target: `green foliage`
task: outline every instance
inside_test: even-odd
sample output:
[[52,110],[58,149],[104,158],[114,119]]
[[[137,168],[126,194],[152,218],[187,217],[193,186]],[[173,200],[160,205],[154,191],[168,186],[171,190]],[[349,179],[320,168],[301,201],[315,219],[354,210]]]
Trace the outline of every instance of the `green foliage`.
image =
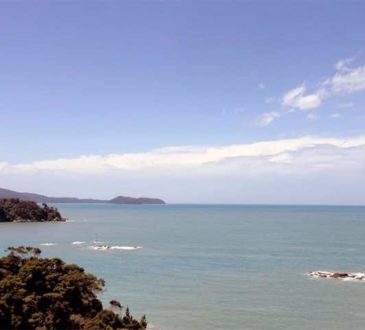
[[[40,249],[29,247],[10,247],[8,256],[0,258],[0,329],[26,329],[49,330],[67,329],[78,330],[122,329],[139,330],[145,329],[148,324],[144,315],[140,322],[131,317],[128,307],[124,316],[109,309],[103,309],[102,304],[96,295],[100,292],[105,284],[103,280],[97,278],[93,275],[85,273],[84,269],[76,265],[68,264],[57,258],[50,259],[36,257],[41,253]],[[112,300],[112,307],[117,307],[122,311],[122,306],[116,300]]]
[[0,222],[11,221],[28,221],[32,222],[55,221],[62,221],[64,220],[56,208],[50,207],[46,204],[42,204],[40,207],[37,203],[30,201],[26,201],[13,198],[11,199],[0,199]]

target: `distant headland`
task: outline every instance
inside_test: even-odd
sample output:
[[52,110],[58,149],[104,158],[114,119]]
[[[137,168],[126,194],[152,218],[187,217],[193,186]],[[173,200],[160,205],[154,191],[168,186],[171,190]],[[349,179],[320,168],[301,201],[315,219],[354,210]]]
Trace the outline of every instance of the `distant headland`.
[[161,199],[155,198],[141,197],[137,198],[124,196],[118,196],[110,200],[88,199],[84,199],[72,197],[50,197],[38,194],[32,193],[18,192],[6,189],[0,188],[0,198],[15,198],[26,201],[32,201],[38,203],[101,203],[124,204],[131,204],[135,205],[150,204],[167,204]]

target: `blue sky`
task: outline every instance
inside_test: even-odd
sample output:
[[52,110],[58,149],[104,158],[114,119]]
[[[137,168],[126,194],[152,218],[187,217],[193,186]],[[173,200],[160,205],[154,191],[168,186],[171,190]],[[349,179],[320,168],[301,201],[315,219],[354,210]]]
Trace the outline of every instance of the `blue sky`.
[[[365,203],[356,193],[363,183],[365,120],[364,104],[365,98],[365,5],[360,3],[302,2],[277,1],[273,2],[127,2],[54,2],[0,2],[0,140],[0,172],[1,186],[56,195],[65,194],[98,197],[105,197],[120,193],[140,195],[153,194],[173,202],[217,202],[332,203]],[[281,141],[276,153],[261,150],[255,143],[268,140],[272,147]],[[318,196],[311,191],[310,180],[318,180],[317,175],[323,180]],[[302,173],[307,167],[327,169],[314,174]],[[277,195],[279,182],[287,188],[288,194]],[[264,167],[261,172],[253,174],[246,169]],[[288,139],[297,146],[289,148],[284,145]],[[231,145],[242,146],[239,152],[232,151]],[[272,163],[281,164],[280,176]],[[316,152],[316,162],[307,155]],[[331,154],[323,166],[323,156]],[[333,190],[342,190],[339,195],[333,195]],[[192,160],[198,152],[201,158]],[[347,141],[344,148],[339,141]],[[304,187],[300,180],[309,184]]]

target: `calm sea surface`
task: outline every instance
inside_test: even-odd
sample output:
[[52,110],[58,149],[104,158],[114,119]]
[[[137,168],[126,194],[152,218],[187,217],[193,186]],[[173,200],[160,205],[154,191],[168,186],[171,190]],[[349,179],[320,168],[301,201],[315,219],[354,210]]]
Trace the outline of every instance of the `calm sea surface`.
[[[106,289],[101,298],[106,302],[114,298],[129,306],[133,315],[139,317],[145,313],[149,322],[157,329],[168,330],[246,330],[365,329],[365,283],[345,282],[330,280],[311,279],[304,275],[308,271],[318,270],[365,271],[365,207],[239,206],[173,205],[149,206],[130,206],[99,204],[58,204],[61,213],[72,221],[64,223],[0,224],[0,246],[2,250],[11,245],[26,245],[39,246],[45,256],[58,256],[69,262],[80,264],[88,271],[106,280]],[[142,246],[142,249],[98,251],[89,248],[95,238],[116,246]],[[74,241],[85,241],[85,244],[75,245]],[[52,246],[40,246],[44,243],[56,243]]]

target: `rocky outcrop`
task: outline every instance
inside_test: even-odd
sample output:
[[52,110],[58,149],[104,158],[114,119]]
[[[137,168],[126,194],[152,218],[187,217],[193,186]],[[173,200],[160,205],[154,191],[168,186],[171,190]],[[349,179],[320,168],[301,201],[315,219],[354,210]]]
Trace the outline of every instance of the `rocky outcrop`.
[[14,198],[10,199],[0,199],[0,222],[43,222],[66,221],[61,215],[55,207],[49,207],[46,203],[41,206],[36,203],[32,201],[25,201]]
[[361,272],[348,273],[344,272],[339,272],[319,271],[315,271],[307,274],[308,276],[316,278],[334,279],[346,281],[365,281],[365,273]]

